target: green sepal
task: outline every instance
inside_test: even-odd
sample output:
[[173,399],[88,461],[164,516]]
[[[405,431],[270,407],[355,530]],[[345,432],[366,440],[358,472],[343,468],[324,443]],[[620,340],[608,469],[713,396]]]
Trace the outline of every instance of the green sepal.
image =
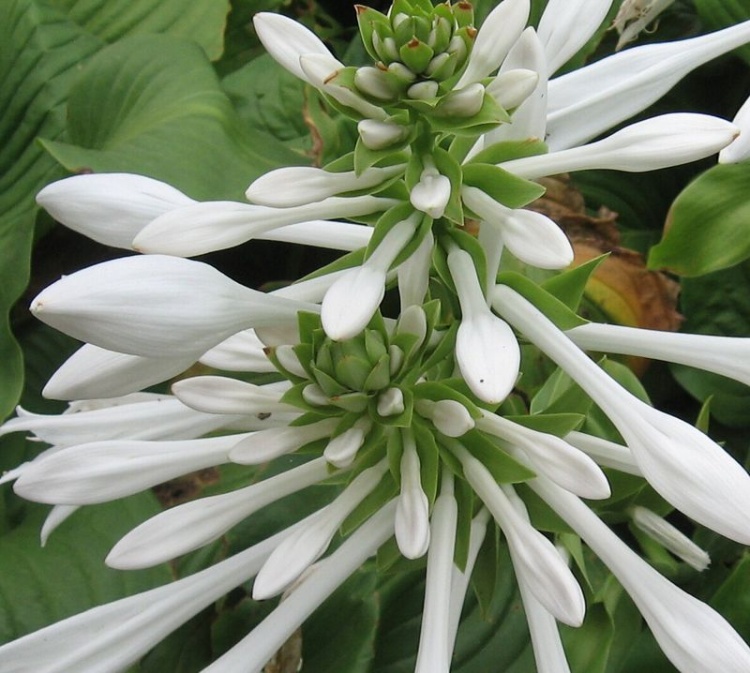
[[586,415],[589,411],[593,403],[592,399],[587,395],[583,391],[564,370],[558,368],[546,380],[542,386],[533,397],[530,404],[530,413],[534,415],[542,413],[552,413],[569,412]]
[[409,429],[402,430],[394,427],[385,430],[387,436],[386,445],[386,454],[389,464],[389,469],[394,480],[400,488],[401,481],[400,468],[403,451],[403,441],[402,432],[408,432]]
[[467,166],[474,163],[485,164],[497,164],[516,159],[540,155],[548,153],[548,146],[542,141],[536,138],[529,138],[523,140],[503,141],[495,143],[484,149],[467,161]]
[[445,210],[443,216],[458,226],[463,226],[464,222],[464,217],[463,206],[461,198],[461,188],[463,181],[463,175],[461,166],[449,152],[440,148],[435,148],[432,155],[435,165],[439,172],[450,180],[451,188],[451,193]]
[[[295,383],[306,381],[306,379],[286,370],[281,364],[276,354],[276,347],[272,347],[265,350],[266,355],[273,364],[276,369],[283,374],[285,378]],[[296,354],[298,352],[294,349],[307,346],[306,344],[300,344],[292,348]],[[303,352],[312,354],[312,348],[308,346],[306,351],[303,347]],[[306,372],[310,375],[309,367],[302,363],[302,365]],[[309,365],[310,360],[306,360],[306,364]]]
[[365,348],[368,358],[373,363],[378,362],[383,356],[388,354],[388,349],[384,337],[377,331],[366,330],[364,334]]
[[532,470],[518,462],[512,457],[495,442],[493,437],[487,435],[477,430],[473,430],[464,434],[457,442],[463,446],[477,459],[478,459],[491,474],[497,483],[519,483],[533,478],[537,475]]
[[298,326],[298,330],[300,338],[300,343],[312,343],[313,340],[312,335],[315,330],[322,329],[322,322],[319,314],[305,311],[301,311],[297,314]]
[[402,351],[404,358],[404,363],[410,360],[415,353],[418,352],[418,348],[421,344],[420,338],[416,335],[404,332],[399,333],[395,333],[391,339],[391,345],[397,347]]
[[455,482],[454,491],[457,504],[457,525],[454,552],[454,563],[461,572],[465,571],[468,559],[470,540],[471,526],[474,510],[475,495],[473,490],[465,480],[460,479]]
[[457,2],[451,6],[452,12],[455,22],[459,28],[473,27],[474,23],[474,12],[473,5],[469,2]]
[[454,379],[448,379],[443,381],[427,381],[418,383],[414,387],[415,400],[421,400],[420,399],[433,401],[448,400],[455,401],[464,406],[467,410],[472,418],[476,420],[482,416],[482,412],[479,407],[475,405],[471,399],[457,390],[455,384],[458,382]]
[[504,417],[509,421],[538,432],[554,435],[558,437],[563,437],[570,432],[577,430],[581,427],[586,418],[584,414],[574,413],[548,413],[544,414],[538,414]]
[[[326,340],[321,345],[313,344],[314,360],[314,366],[326,373],[335,378],[334,361],[332,352],[333,342]],[[316,334],[317,330],[313,333]]]
[[496,201],[511,209],[521,208],[543,195],[546,190],[542,185],[519,177],[499,167],[489,164],[470,163],[463,167],[463,176],[464,184],[479,189]]
[[436,348],[422,364],[418,371],[414,373],[414,383],[421,376],[440,363],[444,362],[449,359],[452,360],[452,355],[455,348],[455,341],[459,324],[457,321],[452,323],[445,332]]
[[397,415],[393,416],[381,416],[377,413],[376,408],[377,403],[375,399],[371,403],[373,409],[372,414],[377,424],[394,427],[410,427],[412,423],[414,402],[414,397],[413,393],[409,388],[399,387],[403,395],[404,411]]
[[369,55],[376,61],[380,60],[380,56],[375,50],[372,41],[372,36],[375,31],[375,25],[377,25],[382,29],[391,32],[390,22],[387,16],[372,8],[361,5],[355,5],[357,21],[363,44]]
[[579,266],[568,269],[544,281],[541,286],[569,307],[572,311],[577,311],[582,300],[587,282],[596,269],[608,258],[609,252],[594,258]]
[[320,268],[304,277],[302,280],[308,280],[327,275],[338,271],[361,266],[364,260],[365,248],[361,248],[344,255],[333,262]]
[[548,505],[530,488],[520,483],[516,488],[526,507],[533,526],[538,530],[558,534],[575,534],[572,530],[554,510]]
[[367,360],[351,355],[345,355],[335,360],[336,377],[348,390],[363,391],[365,383],[372,369],[371,365]]
[[390,473],[391,472],[387,472],[372,492],[367,495],[364,499],[343,522],[340,530],[343,535],[348,535],[352,532],[390,501],[397,492],[397,486]]
[[440,453],[433,433],[427,425],[416,418],[411,429],[414,434],[417,451],[420,461],[420,478],[422,489],[426,496],[431,508],[436,498],[441,467]]
[[711,414],[711,404],[714,398],[714,395],[710,395],[703,401],[695,422],[695,427],[700,430],[705,434],[709,434],[709,429]]
[[335,398],[346,393],[349,389],[344,386],[336,379],[320,369],[313,367],[312,370],[312,376],[315,381],[329,398]]
[[363,391],[376,391],[387,387],[390,382],[390,357],[386,352],[380,359],[371,370],[363,386]]
[[433,49],[419,39],[415,38],[400,47],[399,52],[402,62],[413,72],[420,75],[427,67],[434,55]]
[[367,409],[370,403],[370,396],[362,392],[351,392],[331,397],[331,403],[335,406],[350,412],[361,414]]
[[353,427],[358,420],[362,417],[359,413],[350,412],[342,415],[338,424],[332,433],[330,438],[331,440],[341,435]]
[[[487,292],[487,263],[483,248],[476,237],[459,228],[449,228],[447,234],[459,247],[470,255],[473,261],[479,283],[485,293]],[[455,292],[455,285],[451,276],[448,272],[448,279],[450,282],[450,286]]]
[[520,294],[538,309],[560,329],[564,331],[588,323],[565,304],[548,291],[517,272],[500,272],[497,279],[498,283],[512,288]]

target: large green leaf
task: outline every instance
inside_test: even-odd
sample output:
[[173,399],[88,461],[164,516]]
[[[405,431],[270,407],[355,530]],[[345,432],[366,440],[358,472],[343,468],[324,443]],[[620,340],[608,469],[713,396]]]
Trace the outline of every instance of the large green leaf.
[[651,249],[648,261],[650,268],[667,268],[676,273],[687,276],[697,276],[729,267],[750,257],[750,201],[747,197],[750,183],[750,162],[733,165],[719,165],[709,170],[689,185],[678,197],[674,203],[666,232],[661,242]]
[[32,512],[23,522],[0,539],[0,558],[3,562],[0,577],[0,600],[4,606],[0,613],[0,642],[6,642],[58,620],[97,605],[162,584],[172,578],[165,565],[148,570],[123,572],[110,569],[104,563],[104,558],[114,543],[132,527],[160,509],[153,496],[147,493],[106,505],[84,508],[77,512],[53,534],[45,548],[40,548],[39,531],[46,507],[34,507]]
[[211,66],[200,48],[192,43],[168,36],[151,35],[128,38],[102,50],[87,66],[71,93],[69,107],[68,142],[44,141],[44,147],[70,171],[92,170],[96,172],[124,171],[149,175],[173,184],[195,198],[204,199],[240,198],[249,183],[260,174],[277,166],[302,163],[301,157],[267,135],[243,128],[228,98],[222,91]]

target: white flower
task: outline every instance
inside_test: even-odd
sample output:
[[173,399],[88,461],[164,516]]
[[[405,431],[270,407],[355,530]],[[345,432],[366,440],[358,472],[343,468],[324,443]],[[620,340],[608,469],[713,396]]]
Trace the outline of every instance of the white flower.
[[303,426],[288,426],[268,429],[253,433],[236,442],[232,448],[229,457],[232,462],[249,465],[260,464],[296,450],[308,443],[330,435],[339,421],[333,417]]
[[410,203],[418,210],[423,212],[436,219],[442,217],[451,195],[451,182],[446,176],[441,175],[431,160],[425,160],[425,167],[420,177],[420,181],[413,187],[410,193]]
[[280,398],[284,391],[277,386],[260,386],[222,376],[202,376],[180,380],[172,385],[172,393],[185,405],[196,410],[211,414],[270,414],[276,412],[298,414],[298,408],[280,402]]
[[740,129],[740,136],[719,153],[719,163],[736,163],[747,160],[750,156],[750,98],[748,98],[738,111],[732,122]]
[[416,409],[419,414],[430,419],[437,429],[443,434],[449,437],[460,437],[475,427],[475,422],[464,405],[457,401],[445,399],[436,401],[421,399],[416,402]]
[[421,465],[414,440],[410,433],[402,433],[404,446],[401,461],[401,487],[395,517],[395,534],[397,543],[401,552],[406,558],[415,559],[424,555],[427,551],[430,540],[429,513],[429,503],[421,484],[420,469]]

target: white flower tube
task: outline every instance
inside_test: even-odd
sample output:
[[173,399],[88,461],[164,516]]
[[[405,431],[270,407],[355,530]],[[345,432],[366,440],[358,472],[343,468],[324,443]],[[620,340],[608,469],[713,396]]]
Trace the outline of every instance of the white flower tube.
[[750,20],[719,31],[685,40],[634,47],[552,80],[549,87],[549,114],[546,141],[552,150],[559,150],[575,146],[595,137],[647,107],[660,98],[689,72],[706,62],[747,43],[750,39]]
[[564,436],[565,441],[584,452],[595,460],[600,465],[633,475],[643,477],[641,470],[636,463],[632,453],[628,447],[595,436],[573,431]]
[[364,215],[385,210],[399,202],[395,200],[364,195],[350,198],[335,196],[297,206],[280,208],[234,202],[202,202],[172,210],[157,218],[141,230],[133,242],[133,247],[141,253],[161,253],[183,257],[191,257],[236,246],[273,229],[314,220]]
[[207,668],[201,673],[259,673],[280,647],[317,607],[393,534],[393,515],[395,503],[391,502],[375,514],[356,531],[330,556],[315,567],[312,571],[279,605],[268,617],[237,645]]
[[533,430],[483,410],[483,416],[477,422],[478,429],[498,437],[521,449],[534,471],[544,474],[561,486],[582,497],[594,499],[604,499],[610,496],[611,492],[606,476],[590,457],[572,446],[562,439],[550,434]]
[[425,595],[415,673],[449,673],[452,652],[450,599],[453,574],[457,519],[457,504],[453,490],[453,475],[447,468],[443,470],[440,494],[435,502],[430,525],[430,539],[427,561]]
[[581,626],[585,612],[585,603],[581,589],[571,572],[558,553],[553,544],[519,515],[510,499],[514,494],[509,486],[498,485],[487,469],[456,441],[451,447],[462,465],[466,479],[483,502],[505,534],[517,576],[522,576],[536,598],[559,620],[572,626]]
[[594,513],[572,494],[566,492],[543,478],[531,480],[530,485],[578,534],[610,569],[629,594],[648,624],[662,650],[676,667],[683,673],[744,673],[750,669],[750,650],[726,620],[706,604],[689,595],[667,580],[616,536]]
[[483,79],[499,68],[511,47],[521,34],[526,26],[530,12],[530,0],[504,0],[491,11],[484,21],[477,35],[465,69],[455,86],[456,90]]
[[276,548],[258,573],[253,586],[253,599],[264,600],[280,594],[297,580],[327,549],[336,532],[350,513],[373,491],[388,470],[388,462],[384,460],[378,464],[365,470],[352,480],[343,492],[334,499],[331,503],[308,518],[306,524],[290,535]]
[[540,311],[512,289],[504,286],[496,286],[493,295],[493,307],[563,369],[602,409],[613,422],[631,450],[637,464],[650,484],[670,503],[697,522],[743,544],[750,544],[750,476],[728,453],[695,427],[645,404],[619,385],[602,370]]
[[119,173],[77,175],[57,181],[43,188],[36,197],[37,202],[54,218],[69,228],[105,245],[132,250],[132,241],[142,228],[154,219],[170,210],[195,203],[195,201],[166,183],[140,175]]
[[126,535],[114,546],[107,557],[106,562],[110,567],[121,569],[132,569],[149,567],[166,562],[203,546],[218,538],[235,525],[267,505],[328,478],[330,474],[326,461],[319,458],[244,488],[228,493],[193,500],[164,511],[141,524]]
[[528,210],[507,208],[478,188],[465,185],[460,189],[464,203],[482,219],[486,226],[498,229],[501,240],[511,253],[525,263],[544,269],[559,269],[567,267],[573,260],[573,250],[571,244],[559,225],[543,214]]
[[268,240],[336,250],[351,251],[367,246],[373,232],[373,228],[369,226],[333,220],[314,220],[306,222],[302,222],[281,227],[257,235],[258,240]]
[[651,118],[631,125],[602,140],[590,144],[541,155],[512,160],[499,165],[503,168],[521,177],[531,179],[554,174],[587,169],[609,169],[630,172],[650,171],[695,161],[716,153],[731,142],[738,135],[738,129],[731,123],[719,118],[708,115],[689,113],[674,113]]
[[613,0],[549,0],[539,23],[538,32],[541,41],[545,48],[548,64],[548,74],[551,75],[575,55],[593,35],[599,26],[604,22]]
[[324,330],[331,339],[342,340],[354,337],[364,329],[378,308],[384,296],[387,271],[401,251],[409,243],[415,232],[422,214],[416,213],[393,226],[363,265],[349,270],[333,283],[324,298],[321,310],[321,318]]
[[100,673],[104,671],[124,671],[173,631],[225,594],[254,576],[270,553],[292,529],[288,529],[232,557],[200,572],[164,586],[100,606],[61,621],[0,647],[0,657],[5,673]]
[[430,542],[429,503],[421,484],[420,461],[412,433],[402,432],[404,446],[400,464],[401,486],[395,517],[395,536],[400,551],[406,558],[415,559],[424,555],[427,551]]
[[462,375],[473,393],[486,402],[499,403],[510,393],[517,379],[520,362],[520,352],[517,339],[508,325],[490,312],[480,285],[472,258],[468,253],[456,247],[448,253],[448,265],[455,284],[462,312],[461,324],[458,330],[456,345],[456,359]]
[[284,68],[299,78],[311,84],[316,85],[307,76],[300,65],[300,57],[304,55],[316,54],[328,61],[330,73],[344,67],[331,53],[318,37],[300,23],[280,14],[265,12],[261,12],[254,15],[253,20],[254,27],[266,51]]
[[128,257],[102,263],[67,276],[42,291],[32,302],[31,311],[45,323],[76,338],[110,350],[150,357],[198,357],[213,346],[242,329],[287,321],[295,322],[298,310],[319,311],[318,306],[272,296],[241,286],[206,264],[168,256],[151,255]]
[[719,163],[736,163],[747,160],[750,156],[750,98],[748,98],[738,111],[732,122],[740,129],[740,136],[736,139],[719,153]]
[[279,402],[283,391],[275,387],[271,389],[231,378],[220,376],[201,376],[180,380],[172,385],[172,393],[185,405],[195,410],[210,414],[250,415],[250,414],[300,411],[295,407]]
[[428,290],[434,243],[434,235],[429,231],[413,254],[399,266],[397,270],[399,295],[402,312],[412,306],[416,305],[421,306]]
[[14,484],[14,491],[28,500],[53,504],[83,505],[110,501],[136,493],[187,473],[229,462],[228,454],[232,447],[247,435],[231,435],[229,436],[188,440],[154,441],[113,440],[82,444],[62,449],[29,464]]
[[590,323],[566,331],[567,336],[582,349],[650,358],[694,367],[722,375],[750,386],[750,338],[726,337],[660,331],[597,323]]
[[64,400],[91,399],[117,397],[138,391],[174,377],[186,370],[195,363],[195,355],[191,354],[174,358],[166,356],[160,357],[146,357],[107,350],[91,344],[85,344],[66,360],[47,382],[43,390],[43,396],[49,399]]
[[256,179],[246,190],[246,198],[253,203],[271,207],[287,208],[311,203],[346,192],[372,188],[403,172],[405,167],[401,164],[387,167],[370,167],[358,175],[353,171],[343,172],[333,172],[314,167],[285,167],[268,172]]
[[649,24],[655,21],[659,14],[666,10],[676,0],[624,0],[611,26],[618,31],[619,37],[615,50],[619,51],[622,47],[635,40],[640,32],[646,29]]
[[288,426],[269,429],[250,434],[237,443],[232,449],[229,455],[231,461],[239,464],[254,465],[263,463],[288,453],[295,451],[306,444],[330,435],[338,423],[338,418],[327,418],[327,419],[303,426]]
[[364,119],[358,122],[358,132],[363,144],[369,149],[377,151],[390,147],[405,140],[409,133],[408,127],[396,123],[371,119]]

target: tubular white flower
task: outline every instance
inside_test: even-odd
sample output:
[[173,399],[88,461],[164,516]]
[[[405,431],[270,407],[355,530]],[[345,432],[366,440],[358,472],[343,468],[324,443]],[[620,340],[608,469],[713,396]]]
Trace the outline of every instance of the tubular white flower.
[[559,173],[597,168],[634,172],[649,171],[690,162],[712,155],[730,143],[738,135],[738,129],[730,122],[708,115],[689,113],[674,113],[651,118],[631,125],[600,141],[547,154],[512,160],[499,165],[503,168],[519,176],[531,179]]
[[431,159],[426,159],[424,169],[421,174],[419,183],[414,186],[410,193],[410,203],[418,210],[427,214],[434,219],[442,217],[451,195],[451,181],[445,176],[440,174]]
[[490,312],[481,288],[471,256],[465,251],[456,248],[448,253],[448,265],[455,284],[462,312],[461,324],[458,330],[456,345],[456,359],[462,375],[473,393],[482,400],[491,403],[499,403],[510,393],[517,379],[520,362],[520,352],[517,340],[509,326]]
[[693,69],[748,42],[750,38],[750,20],[719,31],[685,40],[634,47],[552,80],[549,89],[550,114],[548,118],[547,143],[553,151],[568,148],[587,141],[644,109],[657,100]]
[[59,368],[48,381],[43,390],[43,396],[49,399],[65,400],[88,399],[117,397],[138,391],[174,377],[189,368],[196,361],[193,354],[176,358],[166,357],[146,357],[121,353],[97,347],[91,344],[85,344],[70,357]]
[[526,26],[530,11],[530,0],[504,0],[491,11],[484,21],[477,35],[465,69],[463,73],[455,86],[459,89],[483,79],[499,68],[507,54]]
[[326,479],[330,474],[326,461],[321,457],[296,468],[291,469],[247,487],[227,493],[194,500],[164,511],[141,524],[126,535],[113,547],[106,559],[107,566],[124,570],[150,567],[170,560],[201,547],[220,537],[236,524],[271,503]]
[[185,405],[195,410],[210,414],[225,414],[236,415],[279,412],[297,412],[298,408],[279,402],[283,391],[276,388],[271,389],[231,378],[219,376],[199,376],[178,381],[171,386],[172,393]]
[[285,454],[290,453],[309,443],[330,435],[338,424],[338,419],[330,418],[314,423],[301,426],[287,426],[269,429],[253,433],[236,443],[229,454],[230,460],[235,463],[250,465],[263,463]]
[[168,256],[151,255],[128,257],[102,263],[67,276],[42,291],[31,304],[31,311],[43,322],[74,337],[106,349],[150,357],[198,357],[213,346],[242,329],[287,321],[294,323],[298,310],[319,311],[318,306],[264,294],[241,286],[206,264]]
[[142,228],[155,218],[173,209],[191,204],[196,202],[173,187],[160,181],[140,175],[119,173],[77,175],[54,182],[41,190],[36,197],[37,202],[54,218],[69,228],[105,245],[132,250],[132,241]]
[[339,103],[353,110],[366,118],[384,121],[388,120],[388,114],[381,108],[370,103],[364,98],[350,89],[333,81],[338,71],[344,65],[331,69],[331,59],[322,55],[307,54],[300,57],[299,62],[306,80],[321,91],[335,99]]
[[750,338],[727,337],[669,332],[595,323],[590,323],[569,330],[565,333],[582,349],[657,359],[685,365],[716,373],[738,381],[750,386]]
[[740,136],[719,153],[719,163],[736,163],[747,160],[750,156],[750,98],[748,98],[738,111],[732,122],[740,129]]
[[628,447],[594,436],[574,431],[565,435],[565,441],[584,452],[595,460],[598,464],[637,476],[643,477],[641,470],[637,465],[632,453]]
[[536,89],[540,79],[539,74],[532,70],[525,68],[513,68],[497,75],[487,87],[487,91],[502,108],[509,109],[514,109],[523,103]]
[[332,554],[318,565],[278,606],[270,615],[236,646],[205,669],[202,673],[236,673],[259,672],[281,646],[299,627],[312,612],[393,534],[393,514],[395,503],[391,502],[375,514],[356,531]]
[[453,475],[446,467],[442,475],[441,492],[435,502],[430,527],[430,539],[427,561],[425,596],[415,673],[449,673],[451,658],[451,640],[450,603],[457,521],[457,504],[453,491]]
[[331,503],[308,518],[307,523],[289,536],[275,549],[257,575],[253,587],[253,599],[258,600],[266,599],[281,593],[303,574],[302,573],[326,551],[334,535],[346,518],[378,484],[388,470],[387,460],[383,460],[377,465],[362,471]]
[[300,65],[300,57],[306,55],[317,54],[329,64],[329,73],[344,67],[342,63],[337,60],[317,36],[298,22],[279,14],[267,12],[261,12],[254,15],[253,23],[259,38],[267,52],[284,68],[299,78],[311,84],[316,85],[308,77]]
[[484,410],[483,415],[477,422],[478,429],[498,437],[521,449],[535,471],[544,474],[559,485],[582,497],[594,499],[604,499],[610,496],[611,492],[606,476],[591,458],[562,439],[553,435],[532,430]]
[[475,422],[464,405],[454,400],[442,400],[434,401],[421,399],[416,402],[415,408],[419,414],[431,420],[439,432],[449,437],[459,437],[475,427]]
[[105,502],[136,493],[190,472],[228,462],[229,450],[247,435],[229,436],[187,440],[152,441],[116,440],[86,443],[62,449],[29,464],[14,484],[14,490],[25,499],[52,504],[83,505]]
[[548,62],[548,75],[552,74],[556,71],[581,49],[592,36],[607,16],[612,0],[549,0],[540,21],[538,31],[540,40],[544,46]]
[[572,626],[581,626],[585,611],[585,602],[579,585],[551,542],[520,516],[510,498],[516,499],[510,487],[497,484],[487,469],[464,448],[457,443],[451,447],[461,462],[466,478],[504,532],[508,543],[516,575],[520,576],[543,606],[559,620]]
[[422,305],[428,289],[434,242],[434,235],[429,231],[413,254],[398,267],[397,271],[399,296],[402,312],[412,305]]
[[253,577],[270,553],[288,533],[288,529],[240,553],[205,570],[164,586],[100,606],[61,621],[0,647],[0,656],[8,673],[96,673],[125,670],[174,630],[229,591]]
[[430,541],[429,503],[421,484],[420,462],[413,436],[409,433],[402,433],[404,445],[402,457],[400,463],[401,485],[395,517],[395,535],[398,546],[403,556],[410,559],[415,559],[424,555],[427,551]]
[[356,421],[354,425],[340,435],[330,440],[324,451],[324,458],[331,464],[339,468],[345,468],[352,464],[368,433],[372,427],[372,423],[366,416]]
[[695,569],[700,572],[706,569],[710,564],[710,558],[708,554],[668,521],[647,508],[640,506],[634,506],[630,512],[632,520],[636,527]]
[[365,195],[351,198],[333,196],[316,202],[285,208],[279,208],[234,202],[202,202],[172,210],[155,219],[140,232],[133,242],[133,247],[142,253],[161,253],[183,257],[190,257],[236,246],[273,229],[314,220],[364,215],[386,209],[399,202],[391,199]]
[[276,369],[265,353],[265,346],[257,336],[254,330],[250,329],[235,334],[203,354],[199,361],[206,366],[217,369],[229,371],[246,371],[264,373],[276,372]]
[[371,237],[373,229],[369,226],[332,220],[315,220],[284,226],[271,230],[257,236],[258,240],[269,240],[343,251],[352,251],[367,246]]
[[61,447],[113,439],[155,440],[166,439],[191,439],[220,428],[229,423],[232,419],[225,416],[210,415],[194,411],[175,398],[153,394],[134,394],[123,397],[107,399],[105,403],[89,408],[71,405],[66,413],[55,415],[36,414],[17,407],[17,418],[12,418],[0,427],[0,436],[13,432],[26,431],[34,433],[35,437],[49,444]]
[[530,481],[532,488],[567,522],[610,569],[629,594],[645,619],[663,651],[676,667],[685,673],[743,673],[750,669],[750,649],[723,617],[708,606],[675,586],[642,559],[613,533],[593,512],[574,496],[542,478]]
[[393,262],[415,233],[421,214],[416,213],[397,224],[390,230],[362,266],[351,269],[337,279],[331,286],[324,298],[321,310],[321,318],[324,330],[331,339],[342,340],[354,337],[365,328],[379,306],[385,291],[386,274]]
[[482,218],[486,226],[499,229],[501,240],[512,254],[525,263],[544,269],[560,269],[569,265],[573,260],[573,249],[567,237],[558,225],[545,215],[534,211],[519,209],[510,209],[502,205],[478,188],[465,185],[461,188],[462,199],[467,206]]
[[697,522],[743,544],[750,544],[750,476],[728,453],[695,427],[645,404],[615,382],[558,329],[546,316],[513,290],[504,286],[496,286],[493,295],[493,307],[571,376],[602,409],[615,425],[631,450],[637,464],[650,484],[669,502]]
[[409,133],[409,129],[404,126],[391,122],[369,119],[365,119],[358,122],[358,132],[363,144],[369,149],[377,151],[390,147],[405,140]]
[[403,172],[404,165],[396,165],[381,168],[373,167],[367,169],[357,176],[354,171],[342,172],[331,172],[320,168],[310,167],[285,167],[268,172],[256,179],[246,190],[246,196],[249,201],[264,206],[286,208],[317,202],[329,197],[346,192],[372,188]]

